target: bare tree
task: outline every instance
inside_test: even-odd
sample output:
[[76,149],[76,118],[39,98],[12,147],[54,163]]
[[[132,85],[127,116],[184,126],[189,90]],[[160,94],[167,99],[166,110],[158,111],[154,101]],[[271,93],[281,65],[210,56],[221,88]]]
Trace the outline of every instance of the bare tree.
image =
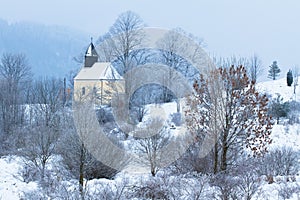
[[31,89],[30,97],[30,105],[28,109],[28,113],[30,113],[28,122],[28,128],[30,131],[26,132],[25,137],[25,146],[21,154],[30,161],[40,170],[41,178],[42,183],[44,183],[45,169],[48,162],[56,149],[56,145],[60,135],[61,120],[60,120],[62,108],[62,97],[61,93],[63,84],[61,80],[52,78],[53,79],[49,79],[45,78],[45,79],[36,80],[33,85]]
[[141,158],[146,160],[146,163],[150,165],[150,171],[152,175],[154,177],[160,168],[161,151],[163,147],[167,145],[170,139],[169,137],[170,137],[166,127],[163,126],[162,120],[158,118],[153,118],[150,122],[147,126],[147,127],[141,130],[137,130],[138,142],[138,150],[147,156],[145,157],[147,158]]
[[[213,59],[216,66],[223,68],[230,68],[232,65],[237,66],[244,66],[247,70],[249,72],[248,68],[249,70],[251,63],[250,61],[249,63],[249,59],[245,57],[238,57],[234,55],[233,56],[226,58],[218,58],[214,57]],[[248,76],[250,77],[249,74]]]
[[[142,29],[144,26],[143,22],[138,15],[131,11],[127,11],[119,15],[117,19],[110,29],[109,32],[99,39],[98,53],[99,53],[100,60],[108,61],[112,62],[113,57],[120,65],[119,73],[123,76],[127,72],[133,67],[138,64],[137,61],[140,61],[141,54],[140,52],[144,50],[137,50],[140,45],[141,45],[144,38],[144,34]],[[126,80],[125,85],[125,91],[127,92],[130,87],[130,80]]]
[[295,66],[293,70],[293,77],[294,75],[293,79],[294,93],[296,98],[296,88],[298,85],[299,71],[299,67],[297,66]]
[[[101,136],[96,126],[99,126],[95,111],[95,96],[90,94],[83,96],[79,90],[75,103],[73,101],[73,116],[75,120],[71,122],[73,131],[72,136],[68,135],[63,146],[64,152],[64,157],[69,167],[73,170],[74,174],[78,177],[79,189],[82,200],[85,195],[85,183],[92,178],[112,178],[118,171],[122,167],[127,164],[127,158],[124,154],[126,153],[120,149],[115,147],[119,145],[117,142],[106,148],[104,147],[106,143],[111,143],[112,141],[106,137]],[[124,161],[124,163],[120,162]]]
[[25,140],[25,146],[22,151],[22,155],[28,160],[32,162],[39,170],[40,172],[40,177],[43,185],[44,181],[46,165],[49,161],[52,155],[54,154],[59,136],[59,133],[56,129],[56,131],[51,128],[46,126],[41,125],[39,126],[32,126],[26,134],[27,136]]
[[228,200],[233,199],[238,199],[239,194],[238,193],[238,182],[234,177],[223,172],[222,172],[215,175],[211,178],[210,185],[215,187],[216,188],[218,192],[216,193],[215,194],[214,199]]
[[35,120],[35,122],[39,123],[43,122],[45,126],[53,127],[56,126],[58,127],[59,113],[57,113],[63,109],[63,97],[64,84],[62,80],[61,79],[51,78],[42,78],[34,82],[31,94],[31,103],[35,105],[33,108],[35,111],[35,116],[39,116],[39,120]]
[[[202,46],[202,40],[201,40],[191,35],[189,35],[181,29],[177,28],[169,31],[157,42],[158,47],[161,49],[160,53],[161,59],[160,57],[160,62],[170,67],[167,72],[164,76],[164,86],[168,86],[163,88],[163,102],[167,102],[171,101],[174,96],[168,88],[172,84],[177,81],[176,78],[177,77],[176,72],[179,72],[188,79],[193,79],[193,78],[197,72],[196,70],[191,70],[193,65],[189,62],[193,61],[193,56],[200,54],[199,47]],[[199,45],[195,45],[195,49],[190,52],[189,58],[184,58],[180,53],[188,51],[192,48],[186,40],[186,38],[194,39],[192,40]],[[178,113],[180,107],[179,102],[177,100],[178,107]]]
[[0,65],[0,75],[1,87],[2,89],[0,93],[1,109],[1,113],[2,125],[4,132],[8,133],[14,125],[18,124],[23,122],[22,117],[22,107],[20,106],[24,100],[22,93],[26,86],[26,83],[30,82],[30,68],[27,62],[25,55],[21,54],[14,54],[6,53],[2,55]]
[[120,61],[123,65],[123,73],[127,72],[131,66],[130,65],[131,60],[130,60],[133,55],[130,55],[131,51],[133,50],[141,44],[144,36],[142,30],[140,29],[144,27],[143,22],[139,16],[130,10],[119,15],[118,19],[115,22],[110,29],[109,33],[110,31],[111,36],[116,37],[116,40],[114,40],[113,49],[115,56],[119,56]]
[[[266,95],[261,95],[255,90],[254,83],[250,83],[245,70],[242,66],[235,68],[233,65],[230,69],[222,68],[218,70],[222,86],[220,89],[224,91],[218,93],[219,96],[211,95],[210,89],[205,79],[202,79],[194,84],[195,94],[187,101],[191,108],[186,110],[186,115],[189,130],[199,138],[206,136],[211,137],[217,136],[213,132],[214,123],[210,123],[215,121],[220,128],[216,130],[219,137],[217,141],[220,149],[220,170],[226,172],[228,165],[232,163],[238,154],[245,147],[251,150],[254,156],[263,154],[267,149],[267,145],[271,142],[270,135],[273,123],[267,112],[267,106],[268,100]],[[214,107],[218,108],[218,117],[216,120],[213,110]],[[219,98],[216,102],[212,101],[213,98]],[[261,142],[256,143],[257,140]]]
[[249,68],[248,66],[247,72],[248,70],[248,75],[251,81],[254,81],[256,83],[259,77],[262,73],[263,72],[262,63],[261,59],[255,54],[250,58]]
[[237,162],[237,167],[233,169],[232,173],[230,175],[235,177],[237,179],[238,183],[238,187],[240,191],[240,196],[241,196],[246,200],[251,200],[255,194],[256,192],[257,194],[258,190],[262,183],[262,181],[260,177],[257,172],[257,168],[258,162],[257,158],[246,157],[242,156]]

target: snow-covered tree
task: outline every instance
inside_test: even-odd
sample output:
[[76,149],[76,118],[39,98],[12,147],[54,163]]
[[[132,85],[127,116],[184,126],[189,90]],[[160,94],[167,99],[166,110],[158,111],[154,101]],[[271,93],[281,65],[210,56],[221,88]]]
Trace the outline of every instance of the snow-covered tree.
[[271,80],[276,80],[276,79],[280,74],[281,71],[277,64],[277,61],[273,61],[272,65],[269,66],[268,74],[268,78],[273,79]]
[[294,89],[294,93],[296,97],[296,88],[298,85],[299,70],[299,67],[296,66],[295,68],[294,66],[293,73],[294,71],[293,76],[293,82],[294,84],[293,83]]
[[262,63],[261,59],[255,54],[250,58],[250,63],[248,69],[247,69],[249,76],[250,80],[252,81],[257,82],[258,79],[262,72],[263,72]]
[[[202,46],[202,40],[195,37],[185,32],[181,29],[177,28],[169,31],[159,40],[157,41],[158,49],[162,49],[159,53],[159,58],[160,62],[168,66],[169,66],[169,70],[165,73],[163,83],[164,81],[164,85],[170,87],[174,82],[179,81],[176,78],[176,71],[181,73],[183,75],[188,79],[194,76],[197,72],[192,69],[192,65],[187,61],[193,61],[194,57],[195,57],[201,53],[200,46]],[[198,44],[192,50],[188,58],[184,58],[178,53],[186,52],[190,48],[189,43],[187,43],[186,39],[183,35],[194,40]],[[173,94],[167,88],[163,88],[163,102],[168,102],[172,100],[171,98],[174,98]],[[177,101],[179,108],[179,101]]]
[[24,137],[25,143],[22,149],[21,155],[34,164],[38,168],[40,172],[41,182],[44,183],[45,172],[47,164],[55,152],[57,142],[59,138],[61,132],[62,120],[63,116],[62,111],[63,106],[62,104],[62,100],[60,95],[63,87],[63,81],[59,79],[52,78],[43,78],[45,79],[36,80],[32,86],[30,94],[29,102],[31,106],[28,109],[27,124],[26,131],[23,131],[23,135],[20,137]]
[[269,113],[277,120],[277,124],[279,124],[280,117],[287,117],[289,110],[290,112],[289,103],[287,102],[283,102],[283,97],[279,94],[275,94],[278,96],[272,100],[270,104],[270,106]]
[[[114,58],[118,64],[118,71],[122,76],[131,69],[135,66],[139,65],[144,59],[144,50],[136,50],[141,45],[144,38],[144,33],[142,29],[144,26],[143,20],[135,13],[131,11],[127,11],[120,14],[118,18],[110,28],[108,33],[98,39],[100,44],[98,49],[99,55],[101,61],[112,62]],[[125,90],[127,94],[130,90],[131,86],[131,80],[125,80]],[[129,76],[129,79],[134,77]]]
[[5,53],[1,56],[0,65],[0,100],[1,104],[0,107],[1,117],[0,119],[2,123],[1,127],[5,133],[10,132],[12,127],[23,122],[22,118],[24,113],[20,104],[24,103],[23,92],[26,91],[27,84],[31,79],[31,69],[28,64],[26,56],[22,54],[17,54]]
[[[73,170],[73,173],[78,176],[79,188],[80,195],[83,198],[85,194],[85,185],[86,181],[92,178],[110,178],[118,172],[118,170],[111,167],[118,165],[121,169],[121,165],[123,166],[126,164],[120,163],[120,160],[126,160],[126,156],[124,155],[124,151],[119,150],[119,148],[104,148],[103,141],[110,139],[102,137],[100,133],[95,134],[95,132],[99,130],[98,122],[94,114],[95,112],[94,107],[95,97],[88,93],[84,98],[78,93],[78,99],[73,104],[73,120],[72,122],[76,128],[76,132],[72,135],[67,135],[64,149],[65,151],[63,156],[69,168]],[[104,161],[98,157],[100,157],[106,160]],[[111,146],[118,145],[116,144]]]
[[244,67],[232,67],[228,68],[222,68],[211,73],[210,77],[205,78],[201,76],[199,81],[195,81],[194,86],[195,91],[193,96],[189,97],[187,101],[188,107],[185,112],[188,128],[192,134],[194,134],[197,141],[202,142],[204,137],[209,137],[215,140],[215,156],[214,160],[215,164],[215,172],[227,170],[228,165],[232,164],[237,155],[245,148],[249,149],[254,156],[261,155],[267,151],[267,147],[272,141],[270,136],[273,123],[268,113],[268,97],[256,91],[254,81],[250,82]]
[[167,145],[170,140],[169,132],[168,132],[167,128],[163,126],[163,121],[159,118],[155,118],[151,120],[150,120],[146,127],[147,128],[141,129],[136,131],[137,136],[139,136],[137,140],[138,144],[138,151],[146,155],[146,158],[141,158],[143,162],[150,166],[150,171],[152,175],[154,177],[160,168],[161,154],[161,149]]

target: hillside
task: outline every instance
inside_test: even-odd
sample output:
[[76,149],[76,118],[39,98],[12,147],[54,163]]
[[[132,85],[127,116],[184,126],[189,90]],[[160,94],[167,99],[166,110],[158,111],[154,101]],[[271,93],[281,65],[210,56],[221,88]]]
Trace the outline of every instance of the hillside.
[[[113,180],[102,178],[85,181],[87,199],[152,199],[146,194],[165,195],[173,195],[174,199],[219,199],[220,191],[218,187],[211,185],[211,176],[199,173],[173,174],[169,168],[160,170],[156,177],[152,177],[147,169],[140,164],[130,165],[115,176]],[[29,175],[32,175],[31,168],[24,166],[25,159],[19,156],[6,156],[0,157],[0,199],[49,199],[53,198],[58,199],[79,199],[78,184],[76,177],[70,176],[68,171],[62,161],[63,159],[58,155],[53,155],[47,165],[47,181],[51,183],[51,187],[44,189],[39,182]],[[293,175],[273,175],[271,184],[266,175],[258,177],[252,176],[245,172],[245,179],[240,179],[249,183],[255,193],[251,199],[299,199],[300,195],[300,184],[299,167],[290,169],[298,171]],[[282,152],[286,149],[292,149],[295,154],[285,157],[280,155],[278,159],[282,160],[283,166],[276,166],[275,160],[268,164],[275,169],[284,168],[286,163],[299,166],[299,157],[295,157],[295,160],[287,160],[293,158],[293,155],[299,156],[300,148],[300,123],[289,123],[288,119],[282,118],[280,123],[274,125],[271,136],[273,142],[268,149],[272,152],[278,150]],[[286,86],[285,78],[273,81],[261,82],[257,86],[262,92],[266,92],[270,95],[275,96],[277,92],[283,97],[285,101],[292,100],[294,96],[292,88]],[[143,125],[148,119],[151,112],[156,113],[158,112],[168,118],[170,113],[176,112],[176,104],[175,102],[155,105],[152,104],[147,106],[148,111],[143,120],[139,125]],[[129,137],[123,141],[125,147],[133,149],[135,141]],[[258,167],[250,163],[246,163],[249,170],[253,168],[258,169],[269,169],[262,167]],[[229,177],[224,184],[228,184],[233,187],[229,182],[241,177]],[[180,130],[179,126],[169,131],[174,135]],[[112,133],[117,134],[120,132],[110,129]],[[137,196],[146,198],[134,198],[130,195]],[[296,93],[300,92],[298,87]],[[242,182],[238,182],[239,185],[244,183]],[[164,199],[162,198],[151,198],[154,199]],[[299,112],[296,116],[300,117]],[[172,126],[171,122],[168,126]]]
[[0,56],[5,52],[12,53],[21,53],[25,54],[32,69],[33,74],[37,77],[40,76],[57,76],[61,77],[71,70],[77,68],[78,64],[73,61],[73,57],[78,56],[84,49],[89,42],[89,35],[76,30],[73,30],[66,27],[58,26],[48,26],[27,22],[9,23],[0,19]]
[[276,97],[277,95],[275,94],[280,94],[280,95],[283,99],[285,101],[295,100],[299,102],[300,100],[300,88],[298,85],[296,88],[296,94],[294,94],[294,90],[293,83],[291,87],[287,86],[286,78],[282,78],[277,80],[272,80],[264,82],[261,82],[257,84],[257,88],[261,91],[266,93],[272,96],[272,97]]

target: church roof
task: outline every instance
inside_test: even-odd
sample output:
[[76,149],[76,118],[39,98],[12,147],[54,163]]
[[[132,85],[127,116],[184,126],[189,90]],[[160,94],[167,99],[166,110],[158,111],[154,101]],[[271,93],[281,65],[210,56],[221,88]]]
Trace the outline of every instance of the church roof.
[[85,56],[98,56],[97,52],[96,51],[95,47],[92,42],[91,42],[89,46],[86,51]]
[[83,67],[74,79],[77,80],[106,80],[123,79],[113,66],[112,66],[110,62],[95,62],[92,67]]

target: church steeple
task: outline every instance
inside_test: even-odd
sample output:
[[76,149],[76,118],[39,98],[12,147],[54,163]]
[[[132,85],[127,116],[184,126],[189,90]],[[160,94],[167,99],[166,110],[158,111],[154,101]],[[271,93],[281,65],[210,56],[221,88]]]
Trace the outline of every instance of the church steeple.
[[98,55],[95,48],[93,44],[93,38],[91,38],[91,42],[89,46],[86,51],[85,56],[85,62],[84,67],[92,67],[94,63],[96,63],[98,60]]

